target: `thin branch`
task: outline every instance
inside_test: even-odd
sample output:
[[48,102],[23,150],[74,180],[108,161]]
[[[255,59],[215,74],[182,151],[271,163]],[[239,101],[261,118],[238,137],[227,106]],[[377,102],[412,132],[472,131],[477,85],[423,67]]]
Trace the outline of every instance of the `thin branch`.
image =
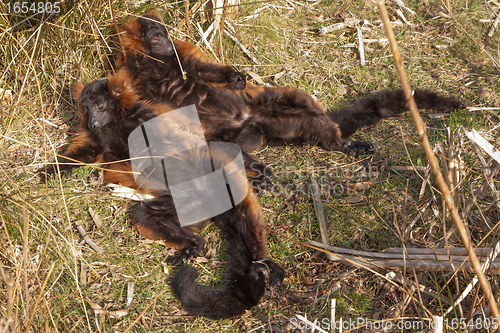
[[191,28],[189,14],[189,0],[184,0],[185,12],[186,33],[186,40],[189,40],[191,37]]
[[[424,255],[416,255],[381,253],[352,250],[329,246],[318,242],[308,241],[307,244],[312,248],[316,249],[320,248],[326,250],[325,253],[330,254],[330,260],[363,268],[380,269],[403,269],[410,268],[415,271],[432,271],[455,272],[462,269],[469,272],[474,272],[474,268],[469,261],[467,256]],[[500,260],[492,260],[490,265],[489,272],[493,274],[500,274]]]
[[220,20],[219,39],[219,48],[218,46],[219,57],[222,63],[223,61],[224,63],[223,48],[223,40],[224,28],[224,24],[226,16],[226,8],[228,4],[228,0],[224,0],[223,4],[222,15]]
[[87,244],[93,248],[96,252],[100,253],[104,252],[103,251],[96,243],[92,241],[86,232],[81,225],[77,225],[77,228],[79,232],[84,239]]
[[[311,176],[310,179],[309,191],[312,196],[314,207],[316,214],[318,222],[320,228],[322,243],[329,247],[328,230],[326,224],[325,216],[324,211],[324,207],[321,201],[320,188],[314,176]],[[327,259],[333,260],[331,255],[327,254]]]
[[116,30],[120,46],[123,57],[123,62],[126,63],[127,59],[127,57],[124,46],[122,42],[121,35],[116,21],[114,11],[112,5],[111,0],[108,0],[110,10],[112,19]]
[[496,31],[496,26],[497,26],[500,20],[500,9],[497,13],[496,17],[489,32],[488,32],[487,36],[491,38],[493,36],[495,29]]

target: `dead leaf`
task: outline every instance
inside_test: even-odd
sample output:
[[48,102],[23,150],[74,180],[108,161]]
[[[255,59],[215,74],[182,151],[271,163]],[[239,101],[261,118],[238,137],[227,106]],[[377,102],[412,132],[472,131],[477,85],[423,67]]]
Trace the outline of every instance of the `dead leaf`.
[[251,71],[246,71],[246,73],[252,77],[257,83],[261,85],[265,85],[265,83],[259,75]]
[[128,311],[125,309],[111,310],[113,311],[106,310],[96,303],[95,303],[88,300],[87,301],[91,307],[94,312],[96,316],[99,315],[109,315],[111,319],[112,318],[115,319],[119,319],[127,315]]
[[98,229],[102,228],[103,226],[103,222],[99,215],[94,211],[92,207],[89,207],[88,209],[91,216]]
[[19,150],[23,145],[19,143],[15,143],[11,145],[7,148],[7,151],[11,152],[14,151]]
[[364,196],[362,195],[357,195],[355,196],[347,197],[342,200],[349,204],[353,204],[358,203],[364,200]]
[[13,100],[12,90],[0,89],[0,100],[9,100],[9,101]]

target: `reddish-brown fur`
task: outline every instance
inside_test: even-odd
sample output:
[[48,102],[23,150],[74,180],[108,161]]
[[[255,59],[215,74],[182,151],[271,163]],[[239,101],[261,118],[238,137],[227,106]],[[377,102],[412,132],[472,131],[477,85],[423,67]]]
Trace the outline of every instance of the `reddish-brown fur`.
[[[126,24],[122,25],[121,30],[123,32],[120,37],[122,41],[123,45],[126,45],[126,53],[143,53],[145,50],[142,41],[140,37],[140,24],[136,21],[129,20]],[[124,61],[120,57],[120,61]]]
[[[127,51],[127,60],[118,63],[131,72],[134,77],[139,80],[139,89],[143,99],[169,103],[174,107],[182,107],[192,104],[196,105],[201,120],[207,131],[211,132],[216,139],[236,143],[245,151],[249,152],[259,148],[265,141],[284,142],[295,144],[316,143],[328,150],[337,150],[353,154],[372,149],[372,145],[366,142],[356,141],[347,141],[342,138],[354,133],[358,128],[376,123],[381,119],[397,115],[406,110],[406,100],[402,91],[383,91],[372,97],[361,99],[348,108],[327,115],[322,107],[309,95],[303,91],[292,87],[257,87],[238,79],[239,74],[228,66],[209,61],[197,47],[188,42],[172,42],[177,48],[179,61],[172,51],[172,43],[168,39],[168,34],[162,23],[159,11],[139,17],[129,19],[125,24],[124,34],[137,34],[129,36],[127,40],[142,41],[141,53],[135,52],[124,42],[124,46]],[[453,98],[439,96],[434,93],[426,91],[415,91],[415,97],[418,107],[442,109],[451,109],[460,107],[461,103]],[[150,38],[162,38],[163,48],[151,44]],[[141,28],[133,31],[125,27],[138,24]],[[184,79],[180,64],[186,73],[186,78]],[[233,79],[238,80],[231,85]]]
[[[178,263],[183,258],[197,255],[203,246],[204,240],[193,233],[198,227],[192,226],[184,228],[180,227],[169,191],[141,187],[144,181],[152,184],[156,180],[145,177],[134,179],[128,153],[128,135],[142,123],[172,110],[168,104],[140,101],[136,89],[136,83],[127,70],[121,69],[116,74],[108,76],[107,81],[99,80],[85,87],[80,84],[75,85],[73,93],[82,103],[80,110],[82,122],[78,128],[76,136],[63,154],[68,158],[60,161],[66,162],[74,160],[89,163],[99,162],[103,164],[105,181],[135,189],[139,193],[151,194],[157,198],[139,206],[133,216],[134,225],[145,237],[161,240],[181,251],[176,259]],[[254,260],[267,258],[267,248],[265,238],[265,224],[262,213],[254,192],[250,190],[246,198],[238,207],[215,218],[216,224],[233,223],[236,230],[241,233],[242,239],[246,242]],[[106,110],[99,111],[97,115],[101,116],[103,112],[111,114],[111,120],[97,128],[90,130],[88,123],[92,117],[92,110],[97,102],[106,104]],[[62,170],[69,171],[76,166],[60,164]],[[248,184],[247,179],[235,173],[241,184]],[[222,156],[218,160],[222,163],[228,157]],[[167,140],[170,134],[164,133]]]

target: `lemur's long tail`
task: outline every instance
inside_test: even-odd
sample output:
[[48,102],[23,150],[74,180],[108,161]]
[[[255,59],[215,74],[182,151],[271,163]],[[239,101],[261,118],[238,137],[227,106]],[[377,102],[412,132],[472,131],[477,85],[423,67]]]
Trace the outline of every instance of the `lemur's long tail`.
[[195,268],[191,266],[184,266],[174,277],[172,283],[173,292],[180,301],[186,311],[195,316],[202,316],[214,319],[228,318],[243,314],[247,310],[258,304],[265,291],[267,274],[273,274],[273,268],[277,272],[281,280],[284,276],[284,272],[278,265],[267,259],[252,263],[252,255],[239,233],[230,226],[226,224],[223,228],[224,237],[229,241],[229,255],[226,272],[227,283],[217,289],[198,284],[196,280],[198,275]]
[[[332,120],[339,125],[342,137],[347,137],[351,135],[360,128],[374,124],[382,119],[399,115],[403,112],[408,110],[406,99],[402,90],[394,91],[382,91],[370,97],[365,97],[356,101],[349,107],[328,114]],[[453,97],[443,96],[431,91],[425,90],[416,90],[414,93],[414,99],[419,109],[432,109],[440,111],[458,109],[463,107],[462,102]]]

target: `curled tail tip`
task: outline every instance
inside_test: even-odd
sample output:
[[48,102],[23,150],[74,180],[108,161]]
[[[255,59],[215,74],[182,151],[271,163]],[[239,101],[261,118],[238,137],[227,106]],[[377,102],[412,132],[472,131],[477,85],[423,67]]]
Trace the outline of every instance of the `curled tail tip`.
[[191,266],[184,266],[174,277],[171,284],[174,296],[181,302],[183,308],[189,315],[206,317],[215,320],[230,318],[244,313],[245,307],[238,304],[238,299],[234,299],[230,294],[230,290],[226,290],[225,286],[218,289],[214,289],[198,284],[196,281],[198,274],[195,268]]
[[173,293],[180,301],[183,307],[190,315],[201,316],[217,320],[218,319],[230,318],[241,315],[247,310],[258,304],[265,292],[266,284],[266,276],[270,274],[271,284],[280,284],[285,276],[285,272],[276,264],[269,260],[264,260],[259,262],[245,264],[246,267],[243,272],[237,267],[229,265],[227,273],[229,279],[224,285],[218,288],[211,288],[197,283],[196,279],[198,275],[196,269],[191,266],[183,267],[174,277],[172,281],[172,287]]
[[196,269],[191,266],[185,266],[178,271],[175,275],[173,279],[171,284],[174,295],[182,302],[185,297],[189,292],[191,286],[196,283],[196,279],[198,275]]

